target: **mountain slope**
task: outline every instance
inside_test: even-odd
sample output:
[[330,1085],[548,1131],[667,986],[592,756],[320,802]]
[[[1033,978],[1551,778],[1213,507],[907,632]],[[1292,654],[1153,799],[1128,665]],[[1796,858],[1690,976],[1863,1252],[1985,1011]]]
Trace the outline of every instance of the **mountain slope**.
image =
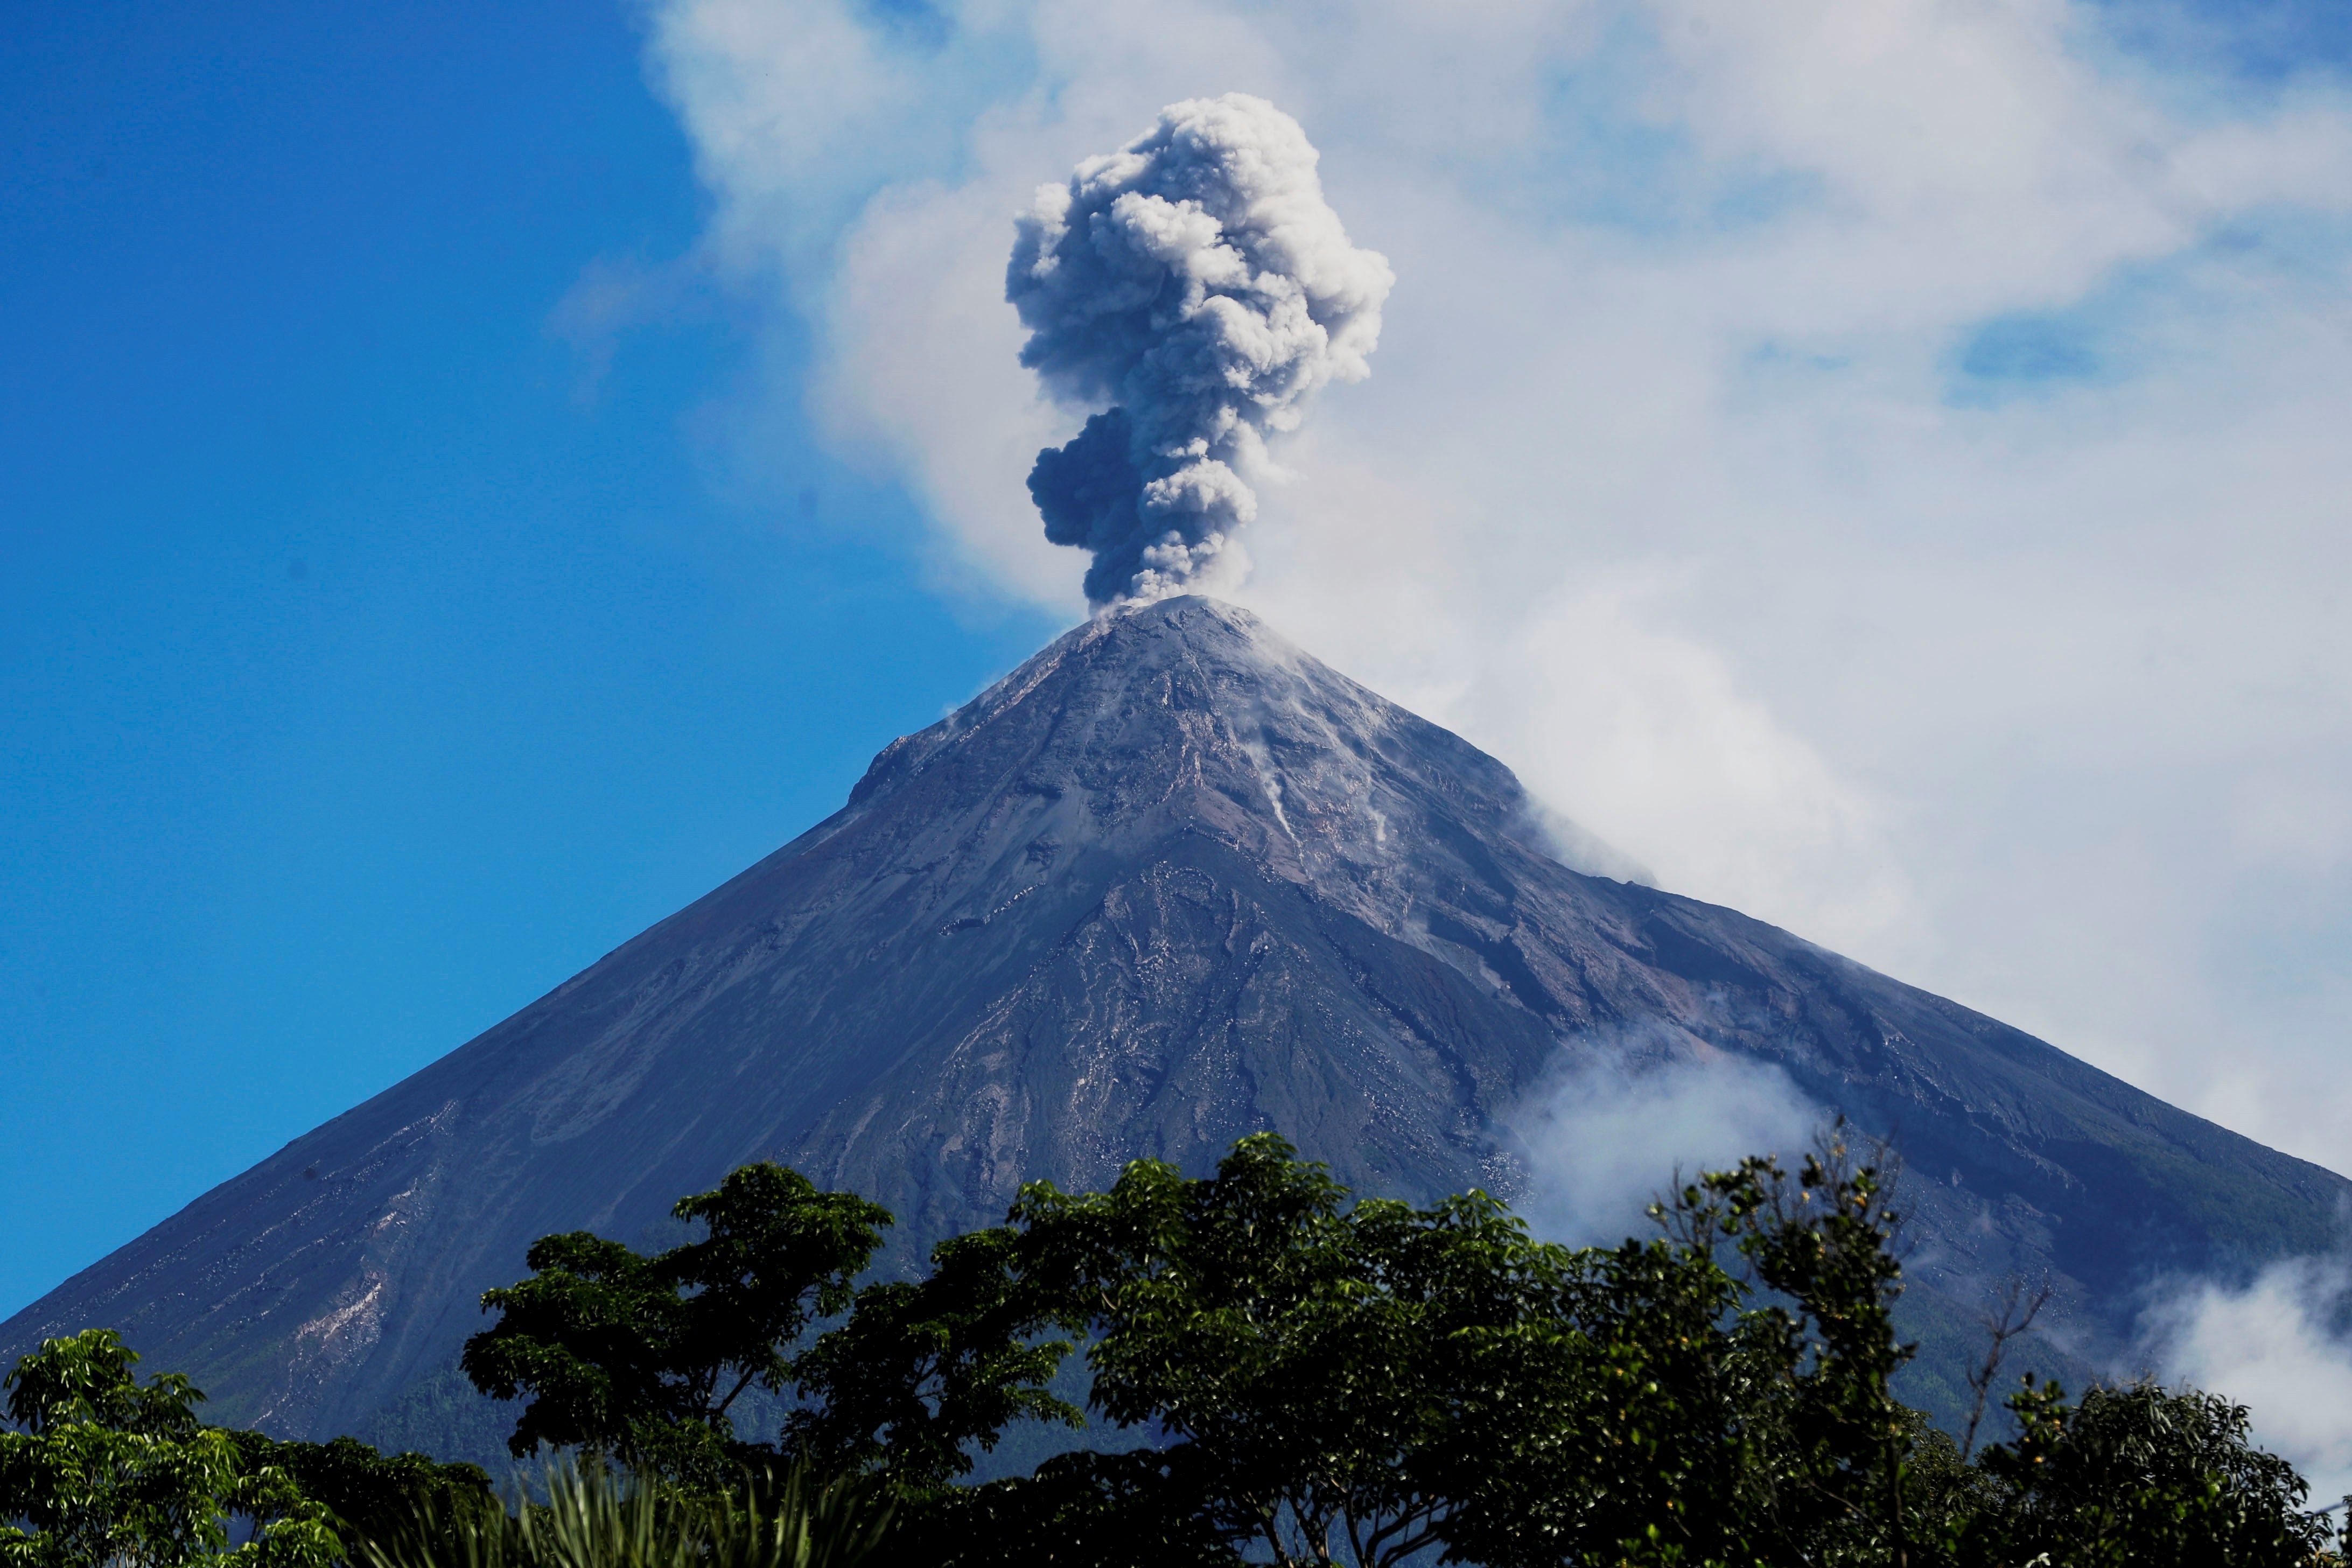
[[2081,1348],[2116,1344],[2141,1285],[2167,1270],[2231,1268],[2328,1242],[2347,1183],[2163,1104],[2032,1037],[1727,910],[1569,868],[1502,764],[1299,654],[1233,606],[1189,597],[1103,617],[1067,635],[952,717],[883,750],[840,813],[448,1057],[299,1140],[0,1325],[0,1352],[91,1323],[113,1323],[158,1364],[193,1372],[224,1418],[301,1436],[377,1431],[444,1389],[481,1289],[516,1278],[530,1238],[579,1226],[635,1239],[659,1235],[667,1204],[748,1158],[772,1157],[890,1205],[909,1241],[996,1219],[1022,1179],[1097,1186],[1144,1153],[1202,1169],[1241,1133],[1271,1125],[1358,1186],[1417,1197],[1522,1179],[1495,1125],[1568,1061],[1633,1029],[1656,1050],[1776,1062],[1809,1097],[1895,1141],[1908,1163],[1916,1277],[1953,1303],[2005,1271],[2048,1272]]

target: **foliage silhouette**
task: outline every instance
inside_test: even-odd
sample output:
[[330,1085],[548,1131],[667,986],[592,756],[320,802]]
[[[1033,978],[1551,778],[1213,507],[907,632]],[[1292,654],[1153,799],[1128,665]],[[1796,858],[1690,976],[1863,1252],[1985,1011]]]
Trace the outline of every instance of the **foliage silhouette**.
[[234,1434],[201,1424],[194,1412],[204,1396],[183,1373],[164,1373],[142,1385],[131,1372],[139,1358],[112,1330],[96,1329],[47,1341],[6,1374],[7,1415],[17,1430],[0,1433],[0,1563],[9,1568],[175,1568],[202,1563],[228,1568],[321,1568],[342,1555],[332,1516],[323,1504],[305,1497],[287,1471],[240,1448]]
[[[1504,1568],[1561,1564],[2103,1564],[2110,1562],[2313,1563],[2329,1538],[2291,1468],[2250,1445],[2242,1410],[2198,1393],[2095,1389],[2079,1408],[2032,1384],[2011,1400],[2021,1436],[1969,1455],[1892,1395],[1892,1380],[1912,1353],[1893,1328],[1902,1281],[1890,1160],[1831,1127],[1792,1171],[1762,1158],[1686,1183],[1654,1209],[1655,1237],[1577,1250],[1535,1240],[1502,1203],[1475,1191],[1426,1207],[1355,1195],[1271,1133],[1244,1139],[1207,1178],[1139,1160],[1100,1194],[1024,1186],[1003,1226],[941,1242],[923,1277],[847,1286],[888,1216],[765,1166],[679,1211],[719,1214],[743,1237],[728,1268],[798,1290],[769,1345],[677,1332],[700,1299],[692,1271],[585,1237],[551,1238],[532,1253],[539,1278],[485,1300],[509,1317],[476,1346],[554,1342],[592,1368],[637,1369],[594,1386],[656,1391],[599,1406],[603,1426],[527,1409],[515,1447],[568,1429],[682,1487],[706,1483],[708,1454],[644,1439],[649,1419],[718,1434],[725,1450],[881,1485],[898,1500],[900,1550],[937,1565],[1475,1563]],[[1054,1455],[1024,1477],[965,1485],[975,1460],[1017,1422],[1082,1427],[1090,1420],[1145,1447]],[[735,1442],[703,1399],[751,1375],[796,1397],[777,1446]],[[1082,1344],[1086,1410],[1058,1395],[1056,1379]],[[605,1302],[560,1321],[543,1303]],[[569,1385],[551,1377],[539,1396],[560,1405]]]
[[482,1298],[499,1323],[467,1340],[460,1365],[478,1389],[497,1398],[528,1400],[509,1446],[518,1458],[545,1447],[606,1455],[654,1472],[721,1485],[742,1463],[773,1457],[737,1442],[730,1411],[747,1389],[782,1393],[796,1376],[792,1349],[812,1319],[841,1311],[892,1217],[885,1208],[848,1194],[821,1193],[798,1173],[768,1163],[735,1169],[714,1191],[680,1199],[672,1214],[707,1227],[705,1238],[648,1257],[584,1231],[542,1237],[528,1252],[532,1277]]

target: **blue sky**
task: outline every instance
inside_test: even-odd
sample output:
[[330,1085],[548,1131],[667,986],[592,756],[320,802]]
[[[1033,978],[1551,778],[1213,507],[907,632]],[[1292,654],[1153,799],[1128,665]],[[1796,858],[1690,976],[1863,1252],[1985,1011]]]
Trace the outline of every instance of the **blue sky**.
[[831,810],[874,752],[1029,652],[1055,623],[1032,608],[939,603],[908,557],[908,501],[826,458],[788,417],[762,426],[763,479],[742,482],[709,432],[752,353],[733,304],[691,288],[600,368],[549,324],[592,262],[665,261],[692,248],[704,207],[676,119],[646,90],[632,17],[596,4],[507,6],[62,5],[20,15],[0,64],[0,1315],[271,1150],[462,1041]]
[[[1044,544],[1021,479],[1087,413],[1038,396],[1001,293],[1012,212],[1187,95],[1255,92],[1299,118],[1349,236],[1395,267],[1370,381],[1332,389],[1263,479],[1243,600],[1329,662],[1496,752],[1549,801],[1681,890],[1737,906],[2033,1031],[2168,1100],[2340,1171],[2352,1158],[2352,14],[2317,0],[2129,7],[2090,0],[1357,0],[1337,6],[1237,0],[596,0],[557,7],[58,6],[16,20],[0,71],[0,1313],[15,1308],[277,1146],[482,1029],[831,810],[875,749],[965,697],[1080,613],[1078,558]],[[2200,1286],[2169,1363],[2246,1395],[2311,1464],[2352,1475],[2351,1364],[2330,1336],[2352,1279],[2325,1259],[2244,1291]]]

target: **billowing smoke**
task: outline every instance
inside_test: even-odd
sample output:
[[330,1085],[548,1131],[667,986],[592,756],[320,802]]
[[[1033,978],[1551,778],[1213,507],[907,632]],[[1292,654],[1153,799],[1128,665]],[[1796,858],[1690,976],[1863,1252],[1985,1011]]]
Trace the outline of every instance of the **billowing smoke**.
[[1019,224],[1006,291],[1030,334],[1020,357],[1060,400],[1099,408],[1072,442],[1041,452],[1028,481],[1051,541],[1093,552],[1084,587],[1092,604],[1146,600],[1236,582],[1247,566],[1234,536],[1257,510],[1249,476],[1260,470],[1265,437],[1297,426],[1309,398],[1328,382],[1363,379],[1393,276],[1381,255],[1353,247],[1321,191],[1315,151],[1296,121],[1263,99],[1233,93],[1168,106],[1153,129],[1118,152],[1085,160],[1065,185],[1045,185]]

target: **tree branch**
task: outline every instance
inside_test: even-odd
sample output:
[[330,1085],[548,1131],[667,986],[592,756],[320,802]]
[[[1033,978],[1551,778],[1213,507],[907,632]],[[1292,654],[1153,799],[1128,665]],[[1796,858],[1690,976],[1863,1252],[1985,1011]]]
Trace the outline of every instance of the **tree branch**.
[[2009,1342],[2025,1333],[2054,1293],[2054,1288],[2046,1279],[2029,1289],[2022,1278],[2012,1274],[2004,1284],[1998,1311],[1984,1314],[1980,1319],[1990,1338],[1984,1362],[1968,1373],[1967,1380],[1975,1395],[1961,1449],[1961,1459],[1965,1463],[1971,1455],[1991,1387],[1997,1376]]

